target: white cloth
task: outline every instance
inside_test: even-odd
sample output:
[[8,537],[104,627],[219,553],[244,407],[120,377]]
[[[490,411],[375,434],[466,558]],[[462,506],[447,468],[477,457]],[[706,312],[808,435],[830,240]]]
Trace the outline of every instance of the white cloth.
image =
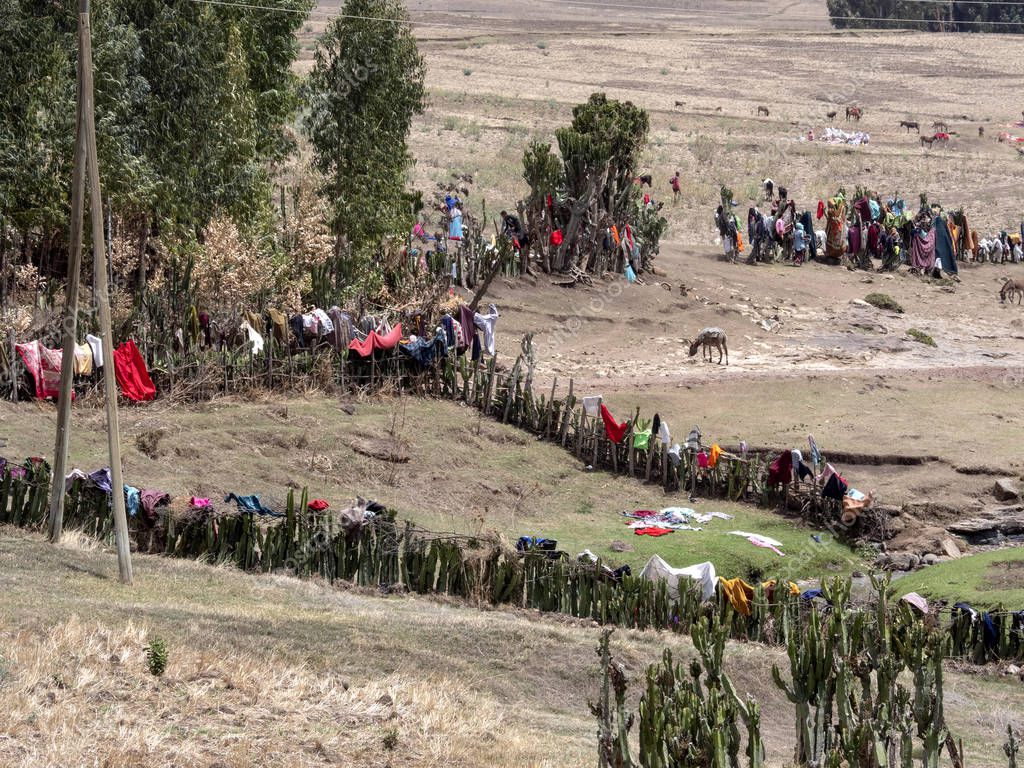
[[659,427],[658,438],[661,443],[666,446],[670,444],[670,434],[667,422],[662,420]]
[[589,396],[582,398],[582,402],[586,415],[595,418],[600,417],[600,406],[603,399],[601,395],[594,396]]
[[643,568],[640,576],[651,581],[666,580],[668,587],[668,594],[671,599],[678,599],[679,593],[679,582],[682,577],[698,582],[701,587],[701,596],[703,601],[709,600],[715,593],[717,578],[714,566],[711,562],[705,562],[685,568],[674,568],[658,555],[654,555]]
[[312,314],[320,324],[320,335],[326,335],[334,333],[334,326],[326,311],[318,308],[313,310]]
[[474,313],[474,320],[475,326],[484,332],[483,348],[487,354],[493,357],[495,353],[495,326],[499,315],[496,307],[493,303],[489,305],[489,314]]
[[759,542],[763,545],[769,547],[783,547],[782,543],[769,537],[758,534],[740,531],[731,531],[728,535],[734,535],[741,536],[749,540]]
[[916,592],[912,592],[903,596],[901,600],[907,603],[919,611],[923,614],[929,614],[929,609],[927,600]]
[[103,359],[102,340],[98,337],[90,334],[86,336],[86,340],[92,351],[93,357],[93,362],[95,367],[102,367],[104,363]]
[[258,355],[262,353],[264,346],[264,339],[247,321],[243,321],[240,327],[243,332],[247,334],[248,339],[251,344],[251,354]]
[[588,549],[586,549],[579,554],[577,559],[582,562],[587,562],[596,563],[598,560],[597,556]]

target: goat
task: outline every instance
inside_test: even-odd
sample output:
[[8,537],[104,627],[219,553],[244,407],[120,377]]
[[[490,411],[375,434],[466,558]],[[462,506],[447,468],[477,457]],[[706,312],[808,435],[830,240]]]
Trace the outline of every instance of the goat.
[[702,359],[712,363],[712,349],[717,349],[719,356],[718,364],[722,364],[724,354],[725,365],[729,364],[726,332],[718,328],[704,328],[690,344],[688,354],[693,358],[696,354],[699,347],[702,351]]
[[1011,305],[1015,295],[1019,306],[1024,298],[1024,282],[1014,279],[1008,279],[1001,288],[1000,293],[1000,303],[1006,303],[1008,300]]

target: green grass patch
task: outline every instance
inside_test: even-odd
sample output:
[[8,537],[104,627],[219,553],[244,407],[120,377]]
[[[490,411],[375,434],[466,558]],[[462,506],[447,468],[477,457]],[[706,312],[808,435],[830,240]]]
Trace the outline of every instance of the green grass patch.
[[900,595],[914,591],[933,599],[946,599],[950,602],[965,601],[980,609],[986,609],[1000,605],[1007,609],[1018,610],[1024,605],[1024,548],[1012,548],[986,552],[940,563],[923,569],[900,579],[894,583]]
[[902,314],[904,310],[900,304],[888,294],[878,293],[870,293],[865,298],[866,302],[877,308]]
[[916,328],[911,328],[907,330],[907,335],[914,340],[922,344],[932,347],[937,347],[937,345],[933,338],[928,334]]

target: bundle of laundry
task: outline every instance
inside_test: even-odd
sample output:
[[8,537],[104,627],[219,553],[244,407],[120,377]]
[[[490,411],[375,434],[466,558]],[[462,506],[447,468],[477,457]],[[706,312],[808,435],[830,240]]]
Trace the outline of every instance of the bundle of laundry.
[[654,555],[643,568],[639,577],[652,581],[663,581],[667,583],[669,597],[673,600],[678,599],[680,590],[680,581],[685,589],[692,585],[699,589],[702,601],[706,601],[714,597],[716,584],[716,574],[714,566],[711,562],[705,562],[685,568],[674,568],[658,555]]

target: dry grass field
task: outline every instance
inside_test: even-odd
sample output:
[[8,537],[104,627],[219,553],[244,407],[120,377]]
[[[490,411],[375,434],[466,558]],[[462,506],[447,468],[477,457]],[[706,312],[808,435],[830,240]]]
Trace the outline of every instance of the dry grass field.
[[[479,766],[570,768],[594,764],[595,725],[586,705],[596,694],[596,648],[600,629],[576,621],[558,621],[529,612],[477,611],[430,600],[335,591],[318,584],[279,577],[256,577],[197,563],[142,556],[136,558],[136,583],[130,591],[117,586],[115,557],[72,539],[55,549],[35,537],[0,529],[0,704],[5,714],[0,739],[0,764],[14,768],[46,766],[222,766],[469,768]],[[1023,726],[1024,685],[988,670],[981,674],[949,670],[946,676],[946,717],[955,734],[963,738],[971,767],[1006,766],[999,745],[1008,723]],[[787,766],[794,737],[791,709],[771,681],[771,664],[789,668],[783,651],[735,643],[728,648],[724,665],[741,695],[750,692],[759,698],[769,767]],[[617,631],[614,650],[633,680],[669,646],[680,661],[694,655],[688,640],[670,635]],[[170,663],[159,679],[147,672],[144,649],[155,636],[167,642]]]

